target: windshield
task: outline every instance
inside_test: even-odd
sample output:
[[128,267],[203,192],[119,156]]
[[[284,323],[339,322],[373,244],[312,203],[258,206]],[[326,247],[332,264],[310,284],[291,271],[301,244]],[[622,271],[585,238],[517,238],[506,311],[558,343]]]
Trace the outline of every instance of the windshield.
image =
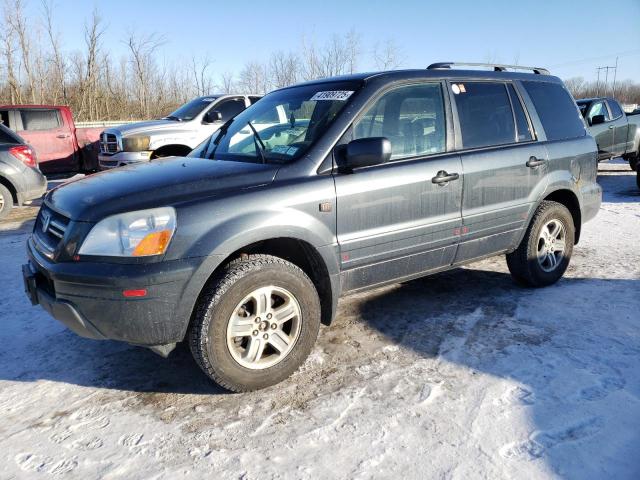
[[190,156],[194,156],[212,159],[261,163],[288,163],[302,156],[317,139],[321,137],[350,99],[353,93],[362,86],[360,82],[330,82],[322,84],[306,85],[289,88],[271,93],[248,108],[226,124],[206,142],[195,149]]
[[197,98],[185,104],[164,118],[167,119],[179,121],[189,121],[196,117],[199,114],[218,97],[203,97]]

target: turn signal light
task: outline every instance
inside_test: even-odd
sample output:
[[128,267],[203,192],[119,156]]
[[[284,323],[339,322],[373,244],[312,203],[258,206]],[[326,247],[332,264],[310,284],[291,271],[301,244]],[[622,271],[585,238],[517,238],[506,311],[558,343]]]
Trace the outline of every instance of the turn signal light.
[[145,236],[135,248],[132,253],[133,256],[146,256],[162,254],[166,249],[171,238],[172,232],[171,230],[163,230],[151,233]]

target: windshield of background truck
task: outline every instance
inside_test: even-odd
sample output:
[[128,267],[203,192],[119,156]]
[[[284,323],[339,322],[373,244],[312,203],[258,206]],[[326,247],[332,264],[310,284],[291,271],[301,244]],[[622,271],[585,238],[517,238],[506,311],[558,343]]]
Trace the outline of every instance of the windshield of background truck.
[[197,116],[218,97],[201,97],[193,100],[180,107],[165,118],[182,121],[189,121]]
[[221,128],[219,132],[212,137],[206,148],[199,149],[199,155],[205,158],[232,161],[278,163],[288,163],[302,156],[311,146],[328,129],[342,109],[348,104],[354,94],[361,86],[361,82],[329,82],[324,84],[305,85],[289,88],[271,93],[252,105]]

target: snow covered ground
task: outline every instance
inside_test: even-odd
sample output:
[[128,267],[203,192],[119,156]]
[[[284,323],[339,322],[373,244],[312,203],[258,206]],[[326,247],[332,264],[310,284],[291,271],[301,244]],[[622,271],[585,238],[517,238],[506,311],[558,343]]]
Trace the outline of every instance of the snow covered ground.
[[640,195],[627,165],[604,163],[599,180],[606,193],[598,218],[586,225],[565,280],[543,290],[521,289],[510,280],[503,257],[489,260],[455,271],[342,299],[335,325],[322,329],[316,348],[303,368],[285,383],[251,394],[227,394],[209,383],[183,348],[165,360],[146,350],[112,342],[98,342],[77,337],[27,301],[22,290],[20,267],[35,208],[20,209],[0,227],[0,478],[245,478],[492,478],[640,478]]

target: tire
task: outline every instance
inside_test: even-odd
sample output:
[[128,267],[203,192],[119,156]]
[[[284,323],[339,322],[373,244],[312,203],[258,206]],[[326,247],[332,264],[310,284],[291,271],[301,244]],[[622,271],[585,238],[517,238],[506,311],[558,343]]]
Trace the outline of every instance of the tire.
[[640,151],[638,154],[633,157],[629,158],[629,165],[632,171],[637,171],[638,164],[640,153]]
[[1,220],[8,216],[13,206],[13,198],[10,192],[4,185],[0,184],[0,220]]
[[[572,215],[564,205],[551,201],[543,201],[536,211],[518,248],[513,252],[506,255],[507,264],[510,272],[515,281],[522,285],[532,287],[542,287],[550,285],[556,282],[561,278],[568,267],[574,245],[575,231]],[[555,227],[560,226],[557,232],[558,238],[555,238],[556,232]],[[564,246],[560,252],[560,245]]]
[[[200,368],[215,382],[230,391],[241,392],[256,390],[279,383],[295,372],[309,355],[318,336],[321,314],[320,301],[313,283],[301,269],[291,263],[280,258],[268,255],[249,255],[231,262],[213,279],[205,286],[196,307],[188,335],[191,351]],[[291,318],[276,327],[277,317],[286,318],[289,308],[294,313]],[[238,336],[231,335],[231,328],[237,328]],[[290,343],[283,343],[283,332]]]
[[640,189],[640,169],[638,169],[636,176],[636,181],[638,189]]

